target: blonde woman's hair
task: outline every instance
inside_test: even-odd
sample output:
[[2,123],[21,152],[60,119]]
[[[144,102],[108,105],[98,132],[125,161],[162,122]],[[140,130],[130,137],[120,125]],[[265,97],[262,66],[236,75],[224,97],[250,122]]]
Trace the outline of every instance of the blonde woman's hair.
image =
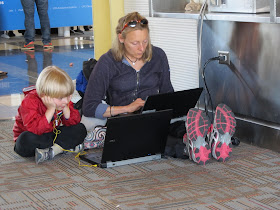
[[53,98],[60,98],[67,97],[74,93],[74,85],[72,80],[68,74],[63,70],[56,66],[49,66],[45,68],[44,68],[42,72],[40,74],[36,82],[36,90],[39,96],[41,97],[45,95],[45,96],[49,96]]
[[123,59],[125,52],[125,48],[124,44],[119,42],[118,35],[120,33],[125,40],[127,33],[131,32],[131,31],[147,29],[148,31],[148,44],[144,53],[142,57],[143,60],[147,62],[151,60],[152,56],[152,47],[149,33],[149,29],[148,24],[142,25],[138,23],[135,27],[126,27],[122,32],[122,30],[126,23],[127,23],[134,20],[141,20],[146,18],[142,16],[137,12],[132,12],[123,17],[119,19],[118,24],[116,28],[116,35],[117,35],[113,43],[112,47],[112,51],[114,58],[116,61],[120,61]]

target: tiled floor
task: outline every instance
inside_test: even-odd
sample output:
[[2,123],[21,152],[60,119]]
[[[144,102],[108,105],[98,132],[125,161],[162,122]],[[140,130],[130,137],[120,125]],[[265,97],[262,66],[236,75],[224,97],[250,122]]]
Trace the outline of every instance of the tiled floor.
[[[93,31],[85,31],[84,34],[71,34],[70,38],[60,37],[52,33],[52,42],[54,46],[53,50],[44,51],[42,47],[41,37],[36,34],[35,47],[35,52],[23,52],[20,50],[24,43],[24,37],[17,32],[15,37],[11,37],[10,39],[0,38],[0,71],[8,72],[7,76],[0,76],[0,119],[12,119],[16,114],[17,110],[22,98],[22,89],[27,86],[34,85],[39,74],[43,68],[49,65],[55,65],[63,69],[70,75],[73,80],[75,80],[78,74],[82,69],[82,62],[88,59],[94,57],[93,36]],[[73,98],[74,102],[79,97],[76,93]]]

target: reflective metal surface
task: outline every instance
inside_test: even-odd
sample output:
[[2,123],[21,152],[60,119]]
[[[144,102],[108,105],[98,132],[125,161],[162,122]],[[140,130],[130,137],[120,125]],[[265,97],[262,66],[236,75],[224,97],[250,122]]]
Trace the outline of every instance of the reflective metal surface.
[[[233,12],[212,12],[206,11],[204,18],[206,20],[219,20],[232,21],[247,22],[270,23],[280,23],[280,0],[260,0],[266,3],[270,2],[270,4],[267,4],[271,7],[267,11],[267,13],[260,13],[254,14]],[[187,19],[200,19],[199,12],[185,12],[185,5],[191,1],[188,0],[149,0],[149,13],[150,17],[174,18]],[[234,4],[241,3],[241,1],[237,2],[233,1],[230,2]],[[250,1],[246,1],[247,4]],[[246,4],[244,3],[243,7]]]
[[[205,20],[217,20],[230,21],[249,22],[270,23],[271,21],[271,17],[269,13],[254,14],[250,14],[224,13],[209,13],[207,11],[204,17]],[[195,12],[187,12],[189,13],[181,12],[154,12],[152,17],[170,18],[191,19],[198,19],[199,17],[199,13]],[[280,18],[276,20],[278,21],[276,22],[280,23]]]
[[[243,116],[238,125],[236,134],[241,138],[261,146],[264,145],[271,145],[271,149],[279,151],[280,145],[279,139],[280,109],[280,69],[279,49],[280,43],[280,25],[275,24],[246,23],[223,21],[206,21],[203,28],[202,49],[202,65],[209,59],[217,56],[219,50],[230,52],[231,65],[218,64],[218,61],[213,61],[208,64],[205,71],[206,81],[213,101],[214,107],[220,103],[224,103],[230,106],[237,116]],[[202,78],[199,83],[203,86]],[[250,122],[245,120],[250,118]]]
[[247,1],[241,0],[208,0],[208,11],[211,12],[227,12],[246,13],[258,13],[269,12],[270,10],[270,0],[245,0]]
[[243,142],[250,143],[254,145],[257,145],[263,148],[265,148],[273,150],[277,152],[280,152],[280,148],[279,144],[280,144],[279,140],[280,136],[280,129],[272,128],[273,127],[268,127],[264,124],[257,124],[255,120],[250,121],[237,119],[237,127],[235,135],[237,137]]
[[185,12],[185,8],[186,4],[190,2],[190,0],[153,0],[149,0],[150,12],[150,16],[154,17],[153,16],[154,12],[158,12],[179,13],[183,13]]

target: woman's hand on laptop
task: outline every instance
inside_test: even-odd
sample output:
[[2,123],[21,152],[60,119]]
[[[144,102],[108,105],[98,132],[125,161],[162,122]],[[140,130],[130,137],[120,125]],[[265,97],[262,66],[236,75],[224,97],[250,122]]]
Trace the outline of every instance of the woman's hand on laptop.
[[139,110],[140,108],[144,106],[145,101],[140,98],[138,98],[130,104],[126,106],[109,106],[103,115],[103,117],[110,117],[122,114],[132,113]]
[[126,106],[127,110],[128,113],[132,113],[139,110],[140,108],[144,106],[145,102],[145,101],[140,98],[138,98],[130,104]]

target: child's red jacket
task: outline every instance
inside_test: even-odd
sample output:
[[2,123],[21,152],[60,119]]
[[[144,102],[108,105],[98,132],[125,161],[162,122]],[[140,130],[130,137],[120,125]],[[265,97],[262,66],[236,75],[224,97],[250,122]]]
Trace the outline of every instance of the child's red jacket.
[[14,141],[16,141],[18,137],[22,132],[27,131],[31,132],[38,135],[42,135],[44,133],[48,133],[53,131],[53,126],[58,127],[61,123],[65,126],[75,125],[79,123],[81,119],[80,114],[78,110],[74,109],[72,101],[69,103],[70,113],[70,119],[65,119],[63,114],[59,122],[54,122],[57,118],[57,112],[49,124],[45,116],[45,113],[47,109],[46,107],[34,88],[35,86],[29,87],[23,91],[25,96],[19,108],[18,109],[18,113],[15,118],[15,121],[13,129],[14,135]]

